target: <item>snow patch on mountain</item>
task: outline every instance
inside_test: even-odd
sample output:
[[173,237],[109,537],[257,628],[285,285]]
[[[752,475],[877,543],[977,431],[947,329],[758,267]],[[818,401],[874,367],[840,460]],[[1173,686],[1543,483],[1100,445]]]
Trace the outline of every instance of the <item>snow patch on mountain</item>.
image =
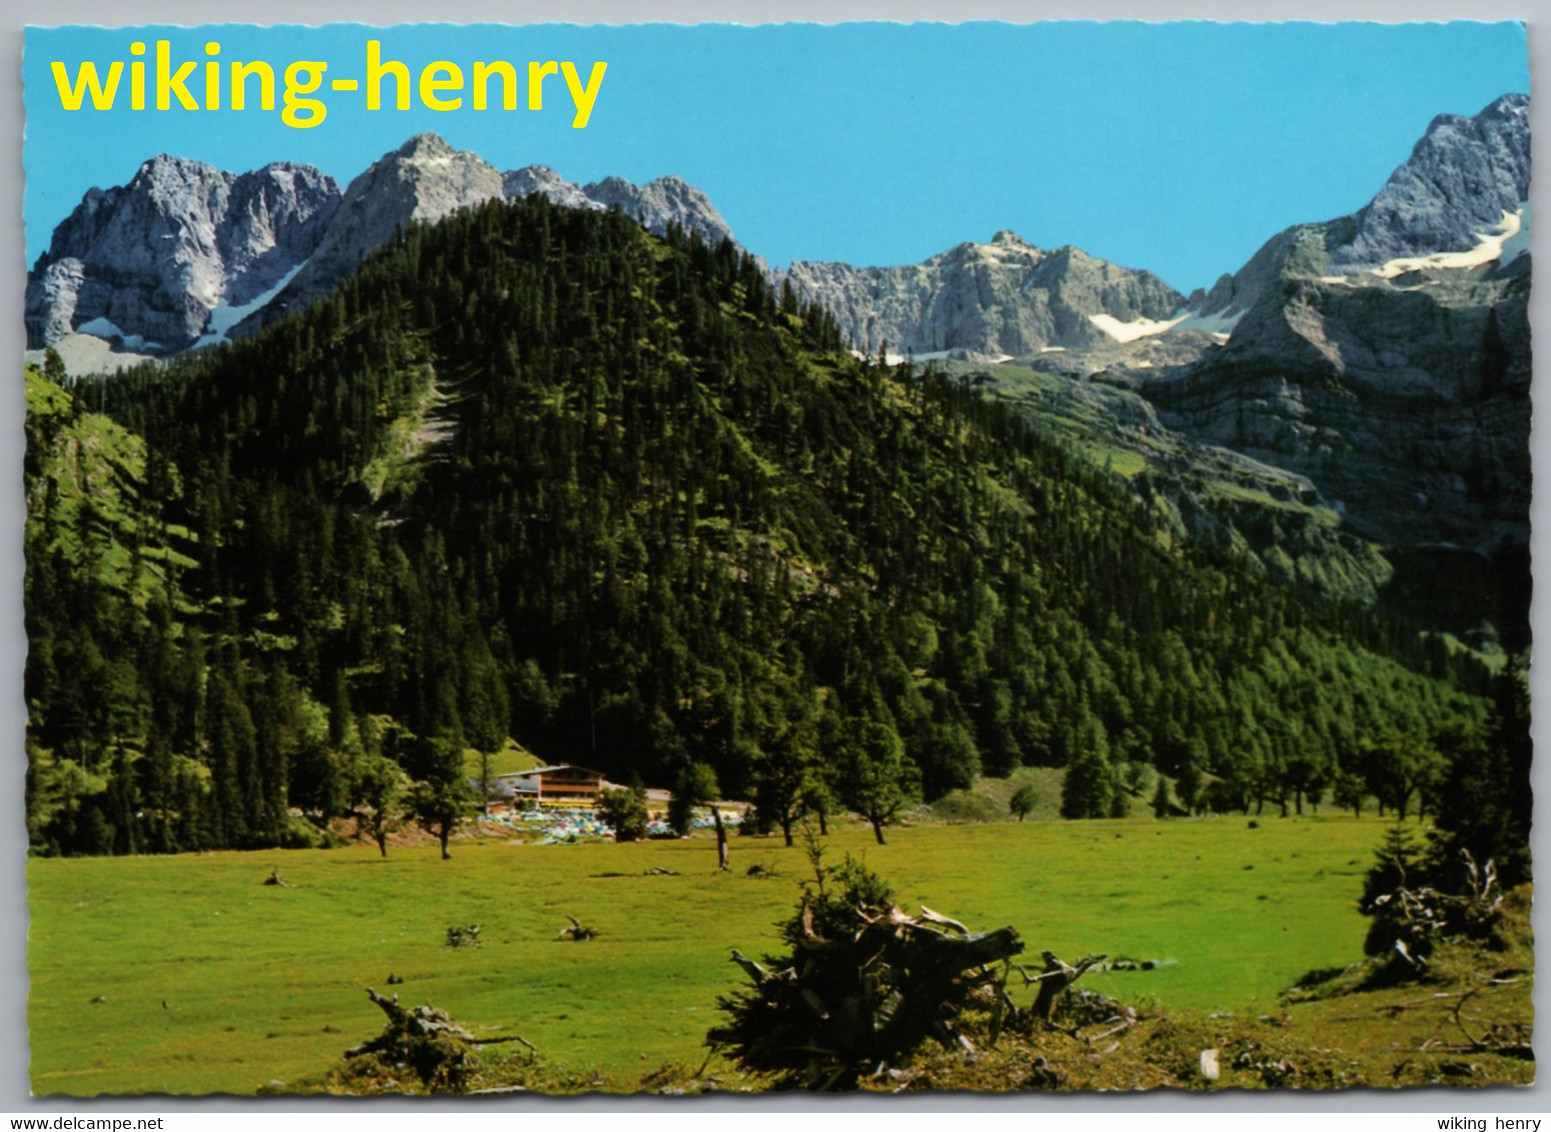
[[[1469,270],[1496,261],[1509,262],[1527,249],[1527,226],[1523,223],[1525,203],[1512,213],[1502,211],[1500,223],[1490,231],[1476,233],[1477,244],[1465,251],[1439,252],[1426,255],[1394,258],[1367,273],[1390,281],[1409,272],[1427,269]],[[1352,275],[1320,276],[1322,283],[1347,283]],[[1514,245],[1509,252],[1510,241]]]
[[1180,312],[1185,316],[1177,320],[1173,328],[1180,331],[1199,331],[1223,337],[1229,336],[1242,319],[1246,311],[1240,308],[1231,307],[1211,314],[1202,314],[1192,311],[1188,313]]
[[1116,341],[1125,343],[1167,332],[1186,320],[1184,315],[1168,320],[1158,320],[1142,318],[1125,323],[1108,314],[1092,314],[1088,316],[1090,322]]
[[245,303],[233,306],[223,297],[211,311],[205,332],[190,348],[199,349],[229,341],[228,332],[245,318],[262,308],[284,289],[305,265],[305,261],[294,266],[273,286]]
[[117,341],[124,347],[133,351],[148,350],[155,351],[163,348],[160,343],[148,341],[140,334],[126,333],[116,324],[106,317],[98,316],[82,324],[76,329],[76,333],[92,336],[110,342]]
[[1520,222],[1517,231],[1506,237],[1502,245],[1500,263],[1505,266],[1515,260],[1520,256],[1529,252],[1529,238],[1531,227],[1532,205],[1527,201],[1520,204],[1517,214]]

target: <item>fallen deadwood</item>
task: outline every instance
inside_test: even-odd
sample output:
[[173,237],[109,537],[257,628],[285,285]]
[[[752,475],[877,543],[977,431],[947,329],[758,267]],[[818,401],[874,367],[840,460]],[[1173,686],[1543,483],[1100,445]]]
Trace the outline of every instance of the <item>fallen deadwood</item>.
[[1492,1023],[1484,1027],[1477,1033],[1473,1033],[1467,1022],[1477,1023],[1480,1019],[1464,1015],[1463,1008],[1471,998],[1486,991],[1486,987],[1478,987],[1466,992],[1455,1005],[1453,1012],[1453,1021],[1469,1043],[1469,1048],[1474,1051],[1488,1051],[1516,1057],[1533,1059],[1533,1051],[1531,1043],[1532,1025],[1518,1021]]
[[529,1051],[529,1059],[530,1063],[538,1054],[537,1047],[519,1035],[510,1035],[498,1037],[483,1037],[476,1039],[477,1045],[481,1047],[489,1045],[513,1042],[519,1043]]
[[1053,1023],[1056,1010],[1066,989],[1084,973],[1104,960],[1104,955],[1086,955],[1073,964],[1067,964],[1051,951],[1045,950],[1041,953],[1046,965],[1040,974],[1032,975],[1021,965],[1017,968],[1023,976],[1026,986],[1038,983],[1040,988],[1029,1013],[1031,1018],[1047,1023]]
[[1087,1036],[1085,1040],[1091,1044],[1132,1028],[1137,1024],[1137,1017],[1134,1011],[1122,1016],[1116,1016],[1115,1023],[1112,1027],[1094,1035]]
[[266,886],[275,886],[286,887],[289,885],[280,876],[278,868],[275,868],[267,878],[262,882]]
[[345,1059],[374,1057],[386,1068],[412,1068],[425,1087],[432,1092],[461,1092],[479,1063],[473,1052],[474,1036],[456,1023],[443,1011],[427,1004],[409,1008],[401,1006],[396,995],[391,1000],[366,987],[367,996],[387,1015],[388,1027],[377,1037],[345,1051]]
[[516,1042],[527,1048],[530,1062],[537,1054],[536,1047],[520,1035],[478,1038],[442,1010],[428,1004],[405,1008],[395,995],[389,999],[367,986],[366,993],[387,1017],[387,1027],[377,1037],[345,1051],[345,1059],[374,1058],[383,1071],[411,1068],[430,1092],[465,1092],[467,1084],[480,1064],[474,1052],[485,1045]]
[[1498,883],[1495,863],[1490,860],[1480,867],[1468,851],[1460,851],[1464,869],[1463,892],[1446,892],[1432,886],[1408,887],[1403,884],[1374,898],[1366,910],[1376,918],[1370,933],[1370,953],[1377,953],[1385,948],[1372,946],[1373,941],[1389,939],[1388,951],[1394,953],[1389,965],[1404,964],[1400,969],[1416,973],[1424,969],[1437,941],[1461,936],[1472,939],[1488,939],[1504,919],[1504,895]]
[[935,912],[921,904],[920,909],[920,920],[951,928],[964,935],[969,935],[969,929],[959,921],[942,915]]
[[961,1011],[989,995],[1000,1012],[1008,960],[1024,948],[1013,927],[975,933],[956,921],[927,910],[912,918],[892,903],[885,907],[856,904],[844,932],[818,926],[813,908],[806,900],[786,933],[795,946],[791,956],[759,963],[732,948],[731,960],[739,965],[751,984],[745,992],[718,1001],[731,1020],[707,1033],[708,1043],[752,1069],[780,1074],[786,1082],[820,1090],[853,1087],[862,1077],[879,1074],[928,1039],[972,1053],[976,1047],[957,1025]]
[[594,938],[599,934],[598,930],[588,925],[584,925],[573,915],[567,914],[570,925],[561,929],[557,937],[558,939],[576,941],[582,941]]
[[396,1049],[404,1040],[445,1035],[471,1043],[475,1041],[474,1036],[455,1022],[443,1011],[427,1004],[409,1008],[401,1006],[396,995],[389,999],[368,986],[365,990],[371,1000],[388,1016],[388,1027],[380,1036],[346,1051],[344,1056],[348,1058]]
[[470,924],[459,926],[449,926],[446,930],[446,946],[455,948],[464,947],[478,947],[482,945],[478,937],[482,926],[478,924]]
[[[1496,990],[1517,984],[1520,979],[1478,975],[1479,985],[1460,991],[1440,991],[1424,997],[1380,1005],[1375,1011],[1393,1018],[1412,1011],[1425,1015],[1429,1008],[1439,1010],[1466,1040],[1448,1042],[1437,1032],[1417,1046],[1417,1052],[1439,1054],[1490,1053],[1533,1061],[1532,1022],[1517,1019],[1491,1020],[1486,1016],[1465,1013],[1467,1004],[1483,1007]],[[1331,1017],[1331,1023],[1365,1022],[1369,1019],[1365,1014]]]

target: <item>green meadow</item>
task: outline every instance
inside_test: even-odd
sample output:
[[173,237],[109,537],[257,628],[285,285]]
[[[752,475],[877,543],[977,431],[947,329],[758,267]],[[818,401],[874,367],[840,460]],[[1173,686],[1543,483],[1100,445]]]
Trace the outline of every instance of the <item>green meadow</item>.
[[[29,861],[32,1088],[37,1094],[252,1092],[269,1081],[304,1082],[328,1070],[346,1048],[380,1032],[383,1019],[361,987],[394,988],[407,1002],[434,1002],[482,1036],[522,1035],[552,1064],[622,1080],[669,1061],[701,1062],[704,1032],[717,1020],[716,999],[743,979],[727,948],[758,954],[779,950],[774,923],[791,912],[808,865],[801,848],[785,849],[778,838],[734,838],[731,873],[716,873],[713,842],[704,837],[652,843],[531,846],[491,839],[454,842],[452,860],[440,861],[435,847],[394,850],[383,860],[372,850],[232,852],[171,857],[40,859]],[[1160,962],[1154,970],[1089,975],[1084,986],[1178,1010],[1263,1012],[1303,973],[1357,960],[1365,927],[1355,903],[1384,821],[1321,815],[1247,820],[1033,822],[890,829],[884,848],[859,824],[839,829],[825,842],[830,861],[852,852],[889,880],[907,911],[922,903],[979,929],[1011,924],[1021,932],[1031,964],[1046,947],[1069,959],[1087,951]],[[483,947],[445,947],[448,926],[481,923]],[[569,912],[601,931],[583,944],[556,940]],[[286,886],[262,884],[277,867]],[[751,878],[755,863],[777,875]],[[681,875],[641,875],[656,866]]]

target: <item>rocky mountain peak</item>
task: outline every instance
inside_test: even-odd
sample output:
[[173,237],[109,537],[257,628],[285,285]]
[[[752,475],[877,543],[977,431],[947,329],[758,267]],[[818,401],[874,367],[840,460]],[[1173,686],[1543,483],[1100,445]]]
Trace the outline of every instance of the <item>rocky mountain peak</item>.
[[616,207],[659,236],[674,223],[715,243],[733,234],[704,192],[671,174],[639,186],[613,176],[582,188],[547,166],[533,165],[502,174],[476,154],[458,149],[434,132],[425,131],[384,154],[341,191],[334,181],[310,166],[278,161],[237,177],[196,160],[163,153],[144,161],[126,185],[88,191],[70,217],[55,230],[50,247],[29,276],[27,306],[28,346],[40,349],[78,331],[116,342],[119,348],[166,353],[252,331],[330,290],[403,223],[436,221],[463,207],[540,192],[563,207],[598,209]]
[[558,206],[573,208],[600,209],[604,206],[587,197],[581,187],[567,180],[552,168],[541,165],[532,165],[502,174],[503,194],[508,199],[519,199],[539,192]]
[[704,192],[674,175],[657,178],[639,186],[615,175],[590,184],[582,190],[586,197],[604,207],[616,206],[648,230],[661,234],[672,223],[676,223],[688,232],[697,232],[709,243],[718,243],[725,238],[737,243],[731,229]]
[[193,183],[232,179],[231,175],[227,174],[204,162],[163,153],[144,161],[130,182],[130,187],[154,187],[179,183]]
[[374,213],[405,213],[395,218],[395,224],[411,219],[433,221],[451,213],[455,209],[502,196],[501,175],[478,154],[457,150],[435,133],[418,133],[394,152],[386,154],[348,185],[342,207],[347,208],[366,201]]
[[[1409,156],[1368,204],[1356,214],[1321,223],[1296,225],[1270,238],[1236,274],[1223,276],[1208,292],[1192,296],[1189,305],[1197,321],[1207,318],[1223,328],[1261,301],[1279,303],[1285,285],[1292,280],[1336,280],[1378,270],[1395,261],[1484,249],[1485,243],[1517,225],[1528,194],[1530,174],[1528,97],[1509,93],[1497,99],[1473,117],[1445,113],[1433,119]],[[1490,262],[1493,253],[1482,253],[1480,262]]]
[[988,243],[965,241],[927,260],[922,266],[949,264],[964,264],[975,262],[1018,265],[1022,267],[1032,267],[1044,261],[1050,255],[1009,230],[1004,229],[997,232]]
[[290,310],[300,309],[330,290],[357,267],[366,254],[387,241],[400,226],[415,221],[434,222],[460,209],[503,197],[502,175],[475,153],[455,149],[436,133],[424,132],[380,158],[348,184],[334,219],[316,250],[278,295],[235,327],[236,334],[250,333]]
[[459,152],[437,133],[430,131],[425,131],[411,137],[394,152],[393,156],[404,158],[450,158],[456,156]]
[[623,199],[640,195],[640,189],[633,183],[619,176],[612,175],[586,185],[584,190],[592,199],[612,197]]
[[1531,164],[1527,95],[1511,94],[1500,97],[1472,118],[1448,113],[1435,117],[1405,163],[1398,167],[1374,199],[1356,215],[1357,231],[1349,244],[1334,255],[1329,268],[1333,274],[1374,269],[1393,259],[1471,250],[1528,199]]
[[854,345],[872,352],[885,340],[892,350],[923,355],[959,350],[986,357],[1031,355],[1051,346],[1075,347],[1110,341],[1130,323],[1164,320],[1183,303],[1183,297],[1154,276],[1099,260],[1072,246],[1046,253],[1005,228],[987,244],[962,243],[917,265],[857,268],[845,264],[794,262],[786,275],[799,292],[829,307]]
[[1498,97],[1482,111],[1480,117],[1499,119],[1527,119],[1531,100],[1528,95],[1523,93],[1511,92]]
[[699,232],[708,242],[718,243],[724,238],[736,241],[730,228],[705,193],[676,175],[667,175],[638,186],[622,177],[612,176],[581,186],[569,181],[548,166],[532,165],[503,174],[503,190],[508,199],[540,193],[561,207],[596,209],[617,207],[642,227],[661,237],[674,222],[689,232]]
[[1104,263],[1073,245],[1068,244],[1059,247],[1047,253],[1048,260],[1054,265],[1067,265],[1089,263]]
[[162,154],[143,163],[128,184],[104,191],[94,187],[53,234],[49,250],[29,274],[25,313],[30,347],[52,344],[77,330],[139,348],[168,351],[185,348],[204,334],[216,309],[244,304],[271,287],[313,251],[340,200],[339,188],[331,178],[308,166],[282,162],[236,176],[199,161]]
[[1527,309],[1531,264],[1506,239],[1519,233],[1530,173],[1527,98],[1507,94],[1473,117],[1440,114],[1371,202],[1352,217],[1291,227],[1269,240],[1244,267],[1195,301],[1184,325],[1232,331],[1228,343],[1185,370],[1157,377],[1146,390],[1166,423],[1308,476],[1328,498],[1342,500],[1347,520],[1386,542],[1451,544],[1487,554],[1502,540],[1519,543],[1528,537],[1530,330]]

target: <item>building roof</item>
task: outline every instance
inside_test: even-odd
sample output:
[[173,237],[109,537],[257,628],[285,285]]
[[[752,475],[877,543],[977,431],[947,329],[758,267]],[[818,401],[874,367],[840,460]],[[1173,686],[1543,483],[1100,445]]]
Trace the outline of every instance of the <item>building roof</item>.
[[556,764],[527,769],[522,771],[510,772],[492,777],[492,781],[517,780],[530,778],[543,774],[566,770],[579,771],[584,774],[602,779],[602,773],[598,771],[572,764]]

